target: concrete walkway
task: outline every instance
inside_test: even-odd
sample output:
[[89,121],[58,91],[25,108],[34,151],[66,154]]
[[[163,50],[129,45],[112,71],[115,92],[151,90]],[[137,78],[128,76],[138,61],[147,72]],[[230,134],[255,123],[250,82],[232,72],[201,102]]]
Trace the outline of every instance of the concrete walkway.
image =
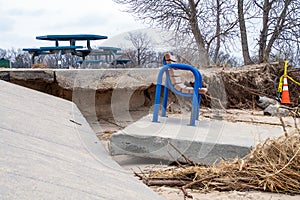
[[196,126],[189,126],[189,118],[159,118],[160,123],[156,123],[152,122],[152,116],[149,115],[143,118],[111,136],[110,141],[110,151],[112,155],[131,155],[143,157],[163,159],[173,161],[176,159],[185,161],[182,156],[178,153],[177,149],[187,157],[192,160],[198,163],[211,165],[223,159],[232,159],[237,157],[242,157],[249,153],[250,149],[258,144],[257,143],[264,140],[269,137],[275,137],[283,134],[282,128],[236,122],[236,123],[220,120],[205,120],[197,121]]
[[8,83],[3,81],[0,81],[0,173],[0,199],[109,199],[115,200],[118,199],[160,199],[162,198],[135,178],[131,176],[118,165],[107,153],[101,143],[97,138],[85,119],[76,106],[71,102]]

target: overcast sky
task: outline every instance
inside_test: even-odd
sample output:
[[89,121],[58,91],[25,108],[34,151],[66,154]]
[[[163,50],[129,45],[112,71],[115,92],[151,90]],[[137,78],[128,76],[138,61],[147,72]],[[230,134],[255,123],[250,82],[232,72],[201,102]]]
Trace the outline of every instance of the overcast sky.
[[[24,48],[44,46],[54,45],[53,42],[47,41],[39,41],[34,38],[37,36],[55,34],[91,34],[104,35],[110,37],[132,30],[149,27],[138,20],[137,22],[129,13],[122,12],[126,7],[115,3],[111,0],[84,0],[82,1],[70,0],[0,0],[0,49],[20,48]],[[100,40],[97,42],[93,41],[91,46],[101,44]]]

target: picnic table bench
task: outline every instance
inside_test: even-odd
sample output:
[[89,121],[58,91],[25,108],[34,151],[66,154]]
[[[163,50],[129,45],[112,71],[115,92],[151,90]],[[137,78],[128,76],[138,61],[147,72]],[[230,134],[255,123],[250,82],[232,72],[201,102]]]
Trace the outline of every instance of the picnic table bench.
[[40,50],[45,51],[55,52],[58,51],[62,51],[75,50],[79,48],[83,48],[83,46],[48,46],[46,47],[40,47]]
[[71,52],[71,53],[75,51],[78,48],[83,48],[83,46],[52,46],[54,47],[49,46],[49,47],[31,48],[23,48],[23,51],[26,51],[32,54],[32,64],[34,64],[35,57],[41,55],[51,54],[55,53],[59,53],[59,55],[61,55],[65,53]]

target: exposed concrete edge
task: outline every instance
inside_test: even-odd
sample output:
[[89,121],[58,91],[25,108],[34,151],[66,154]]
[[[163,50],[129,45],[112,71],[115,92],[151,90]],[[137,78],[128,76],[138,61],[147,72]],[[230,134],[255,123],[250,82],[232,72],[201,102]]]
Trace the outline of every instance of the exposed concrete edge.
[[32,80],[30,81],[37,80],[42,80],[47,83],[51,83],[55,82],[55,73],[53,70],[49,69],[1,69],[0,72],[0,80],[10,81],[19,80]]
[[[120,131],[117,133],[112,135],[110,139],[110,143],[109,147],[111,155],[132,155],[140,157],[146,157],[159,159],[173,161],[178,160],[186,163],[185,157],[184,159],[181,154],[181,153],[189,159],[197,163],[211,165],[218,162],[222,159],[230,160],[236,157],[243,157],[250,152],[251,148],[235,145],[231,145],[211,143],[207,143],[198,141],[194,141],[170,138],[158,137],[144,137],[137,135],[128,135],[122,131]],[[170,143],[176,147],[175,149],[169,144]],[[177,150],[181,152],[180,154]]]
[[[160,69],[158,68],[139,68],[117,69],[30,69],[21,69],[0,69],[0,79],[7,81],[29,81],[42,80],[47,83],[57,83],[61,87],[67,90],[80,89],[104,90],[111,89],[125,89],[134,90],[138,88],[145,88],[156,84],[158,74]],[[180,73],[184,76],[187,81],[193,81],[193,77],[191,73],[181,71]]]

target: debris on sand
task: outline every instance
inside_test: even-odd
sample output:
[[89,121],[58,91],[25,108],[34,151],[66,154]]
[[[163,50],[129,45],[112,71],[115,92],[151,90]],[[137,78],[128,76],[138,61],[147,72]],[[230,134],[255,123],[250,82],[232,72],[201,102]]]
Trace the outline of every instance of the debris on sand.
[[250,190],[274,192],[277,193],[300,194],[300,133],[298,130],[297,132],[289,135],[283,135],[274,139],[269,139],[259,144],[245,157],[241,159],[236,159],[234,162],[224,161],[214,166],[185,165],[181,165],[163,170],[155,171],[151,171],[142,175],[135,173],[149,186],[172,186],[180,187],[186,197],[191,197],[186,191],[186,189],[195,189],[201,192],[215,191],[228,191],[232,190],[241,191],[246,191]]

